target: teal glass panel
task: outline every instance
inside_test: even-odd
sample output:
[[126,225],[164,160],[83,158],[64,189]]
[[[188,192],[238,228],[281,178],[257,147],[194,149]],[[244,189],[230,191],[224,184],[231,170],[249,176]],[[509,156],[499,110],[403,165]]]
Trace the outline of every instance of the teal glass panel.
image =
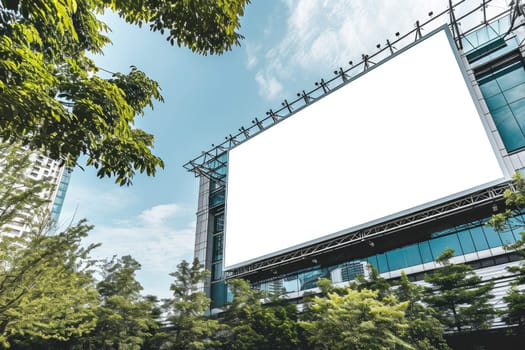
[[470,233],[467,229],[463,231],[459,231],[457,235],[461,245],[464,254],[466,254],[471,253],[476,251],[476,249]]
[[212,192],[221,188],[224,187],[224,182],[216,180],[211,180],[210,185],[210,191],[212,191]]
[[422,262],[425,263],[431,262],[435,260],[435,258],[433,255],[428,241],[424,241],[426,242],[422,242],[418,243],[419,251],[421,255],[422,259]]
[[521,239],[521,234],[519,233],[524,231],[523,222],[524,218],[520,215],[517,216],[512,218],[511,218],[508,223],[513,233],[514,239],[517,240]]
[[480,88],[499,133],[508,152],[512,152],[525,146],[525,101],[525,71],[522,62],[515,62],[508,66],[479,79]]
[[509,106],[505,106],[496,111],[492,112],[492,115],[497,128],[500,135],[506,148],[509,152],[517,149],[525,145],[525,138],[519,126],[510,110]]
[[513,230],[508,229],[508,230],[501,232],[499,232],[499,235],[503,244],[505,245],[509,245],[514,243],[516,240],[512,231]]
[[283,288],[287,293],[300,291],[299,290],[299,283],[298,276],[294,274],[295,275],[288,276],[283,279]]
[[517,228],[512,230],[513,232],[514,239],[517,240],[524,239],[525,241],[525,236],[522,236],[522,232],[523,234],[525,231],[523,228]]
[[416,244],[412,245],[390,251],[386,253],[390,270],[397,270],[412,266],[422,264],[420,253]]
[[422,264],[422,261],[420,252],[417,244],[414,244],[403,248],[404,250],[404,256],[406,263],[406,267],[408,267]]
[[502,73],[496,73],[496,76],[502,74],[501,76],[497,77],[497,81],[499,85],[502,90],[507,90],[516,86],[521,83],[525,82],[525,71],[520,63],[511,66],[500,71]]
[[490,110],[495,110],[506,105],[507,103],[504,96],[500,93],[486,99],[486,101],[487,105]]
[[212,265],[212,279],[214,280],[218,280],[222,278],[222,261]]
[[471,236],[473,240],[476,250],[476,251],[480,251],[485,250],[489,248],[485,235],[481,227],[477,226],[479,227],[471,228],[470,230]]
[[[512,88],[503,92],[504,95],[506,100],[509,104],[517,101],[518,100],[523,99],[525,96],[525,83],[523,83],[519,85]],[[520,118],[519,114],[517,117]]]
[[298,277],[300,285],[301,290],[304,290],[314,288],[317,286],[317,282],[319,278],[324,278],[328,277],[326,269],[322,269],[320,268],[315,270],[299,273]]
[[212,260],[215,261],[222,260],[223,258],[223,236],[224,235],[221,234],[214,236],[213,243],[213,249]]
[[483,226],[482,228],[485,234],[488,243],[490,248],[493,248],[502,246],[502,242],[500,237],[499,235],[492,227],[488,226]]
[[226,166],[222,166],[217,168],[213,171],[216,173],[223,176],[226,175],[227,171],[227,167]]
[[226,162],[228,159],[228,154],[229,153],[225,152],[221,154],[216,158],[221,162]]
[[224,190],[220,190],[220,191],[215,192],[210,195],[210,205],[213,206],[218,205],[224,203],[225,199],[225,192]]
[[488,98],[500,93],[501,91],[496,81],[494,80],[487,81],[486,83],[481,83],[481,79],[480,82],[480,89],[482,93],[485,98]]
[[362,275],[363,275],[364,271],[363,270],[363,266],[360,261],[357,260],[344,263],[339,266],[341,273],[341,278],[343,282],[354,280],[357,276]]
[[512,112],[517,119],[520,126],[521,130],[525,130],[525,98],[522,99],[517,101],[510,104],[510,108]]
[[476,32],[477,42],[481,45],[489,41],[491,38],[488,31],[489,28],[485,26],[486,27],[483,27],[479,30]]
[[396,270],[401,269],[405,267],[405,263],[403,257],[402,248],[398,249],[386,252],[386,256],[390,270]]
[[225,305],[227,301],[227,289],[226,285],[223,280],[222,282],[215,283],[211,285],[211,297],[212,301],[211,306],[213,308],[217,308],[221,307]]
[[451,234],[451,235],[435,238],[429,241],[430,245],[433,255],[437,257],[446,249],[450,248],[454,250],[454,256],[462,255],[462,250],[460,245],[459,240],[456,234]]
[[376,255],[378,264],[377,267],[379,273],[382,273],[390,271],[388,264],[387,257],[386,259],[386,254],[382,253]]
[[[280,293],[287,292],[285,287],[284,284],[284,278],[278,278],[273,280],[265,282],[263,291],[264,290],[271,293]],[[290,292],[295,291],[296,291],[296,288],[291,288],[295,290],[290,290]],[[290,284],[290,287],[292,287],[292,284]]]
[[452,227],[452,228],[445,229],[440,231],[435,231],[437,232],[432,233],[431,237],[434,238],[442,236],[446,236],[456,232],[457,231],[456,227]]
[[367,258],[366,259],[367,262],[371,265],[377,270],[379,271],[378,264],[377,256],[375,255],[374,255]]
[[221,214],[217,214],[214,216],[213,233],[217,233],[225,231],[224,230],[224,213],[219,213]]

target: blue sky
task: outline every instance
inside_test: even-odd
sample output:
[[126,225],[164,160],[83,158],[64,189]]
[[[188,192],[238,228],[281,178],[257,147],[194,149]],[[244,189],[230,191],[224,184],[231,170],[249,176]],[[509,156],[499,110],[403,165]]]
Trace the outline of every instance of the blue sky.
[[74,171],[60,220],[64,226],[71,221],[86,217],[95,227],[88,241],[103,243],[93,255],[100,257],[131,254],[143,265],[138,278],[145,288],[144,292],[162,297],[169,297],[170,274],[182,259],[192,260],[198,180],[184,169],[182,165],[242,126],[248,126],[254,117],[264,117],[267,110],[278,107],[283,100],[295,98],[297,92],[312,89],[316,80],[333,76],[333,70],[341,66],[346,68],[349,60],[358,61],[362,53],[374,53],[375,45],[394,38],[394,32],[405,33],[412,29],[416,19],[426,20],[429,11],[440,12],[449,4],[447,0],[297,0],[254,0],[246,9],[240,32],[245,36],[242,46],[220,56],[199,56],[184,48],[172,47],[160,34],[128,25],[109,13],[104,18],[113,30],[110,34],[113,44],[106,47],[103,56],[96,56],[96,63],[105,70],[127,72],[133,64],[159,82],[165,101],[137,119],[136,125],[155,135],[155,153],[165,161],[166,168],[153,177],[137,175],[133,186],[121,188],[110,179],[98,179],[92,169]]

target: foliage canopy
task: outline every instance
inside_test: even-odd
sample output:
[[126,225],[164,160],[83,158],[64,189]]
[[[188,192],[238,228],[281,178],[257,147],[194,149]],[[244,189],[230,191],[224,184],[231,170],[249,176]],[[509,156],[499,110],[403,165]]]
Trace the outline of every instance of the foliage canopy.
[[163,101],[158,84],[134,66],[128,74],[116,73],[106,80],[98,75],[99,69],[88,55],[100,53],[110,39],[103,34],[110,28],[96,16],[111,8],[128,22],[137,25],[149,24],[151,30],[168,33],[167,40],[172,44],[184,45],[201,54],[220,54],[238,44],[242,36],[235,31],[240,27],[239,19],[248,0],[193,0],[0,0],[0,139],[10,142],[20,142],[34,150],[44,150],[53,159],[60,159],[70,166],[74,166],[81,155],[87,156],[86,164],[98,168],[98,177],[113,176],[118,184],[130,185],[136,171],[154,176],[157,168],[164,166],[163,161],[152,153],[154,136],[134,127],[135,117],[144,113],[146,107],[153,107],[154,100]]

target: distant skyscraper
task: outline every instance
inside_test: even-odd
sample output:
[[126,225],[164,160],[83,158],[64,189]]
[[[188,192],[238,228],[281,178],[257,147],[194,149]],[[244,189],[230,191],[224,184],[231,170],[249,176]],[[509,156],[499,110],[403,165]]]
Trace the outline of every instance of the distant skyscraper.
[[[40,196],[49,201],[46,208],[49,212],[49,221],[50,226],[55,226],[58,222],[59,217],[65,197],[70,178],[71,170],[63,165],[59,162],[36,152],[29,153],[29,166],[25,168],[24,172],[25,176],[31,179],[48,181],[51,186],[49,190],[45,190]],[[18,234],[29,229],[31,221],[26,219],[32,215],[36,215],[33,213],[22,213],[3,226],[3,234]],[[0,161],[7,156],[6,152],[0,152]],[[1,172],[5,169],[0,169]]]

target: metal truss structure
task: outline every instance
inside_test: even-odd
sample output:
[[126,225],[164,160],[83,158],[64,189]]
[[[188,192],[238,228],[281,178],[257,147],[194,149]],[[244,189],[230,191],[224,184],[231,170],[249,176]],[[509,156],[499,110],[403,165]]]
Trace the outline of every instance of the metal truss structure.
[[362,229],[314,244],[304,248],[295,250],[284,254],[255,262],[226,272],[226,278],[244,278],[261,270],[270,270],[275,269],[281,266],[307,259],[313,259],[323,253],[340,249],[361,243],[368,240],[385,236],[402,230],[445,217],[456,214],[479,207],[494,205],[503,199],[503,195],[506,189],[514,190],[511,181],[503,184],[488,188],[437,206]]
[[[502,17],[510,15],[511,24],[506,35],[510,33],[517,24],[517,18],[524,15],[524,7],[519,0],[514,0],[510,7],[492,18],[487,17],[487,8],[493,0],[482,0],[482,3],[470,9],[463,8],[468,0],[462,0],[454,4],[449,0],[449,7],[437,15],[432,12],[427,13],[430,18],[425,22],[416,21],[414,29],[404,35],[396,31],[394,40],[387,39],[384,45],[376,44],[378,51],[370,55],[362,53],[360,62],[349,61],[350,68],[345,69],[341,67],[334,71],[334,77],[326,80],[321,79],[315,83],[315,88],[308,92],[304,90],[298,93],[296,98],[290,101],[285,99],[277,109],[267,111],[264,118],[255,118],[251,121],[252,125],[239,128],[237,133],[226,136],[224,141],[218,145],[212,144],[212,148],[191,160],[182,166],[187,170],[194,173],[196,177],[203,176],[213,180],[223,181],[224,174],[216,170],[227,165],[223,157],[226,152],[240,143],[256,135],[270,126],[293,114],[329,92],[342,86],[364,74],[371,68],[389,57],[399,50],[421,39],[425,30],[432,30],[447,22],[455,39],[456,46],[459,50],[463,50],[463,44],[469,34],[484,26],[490,26],[490,23]],[[465,31],[460,31],[462,21],[477,13],[481,13],[481,22]],[[456,14],[461,11],[461,16]]]

